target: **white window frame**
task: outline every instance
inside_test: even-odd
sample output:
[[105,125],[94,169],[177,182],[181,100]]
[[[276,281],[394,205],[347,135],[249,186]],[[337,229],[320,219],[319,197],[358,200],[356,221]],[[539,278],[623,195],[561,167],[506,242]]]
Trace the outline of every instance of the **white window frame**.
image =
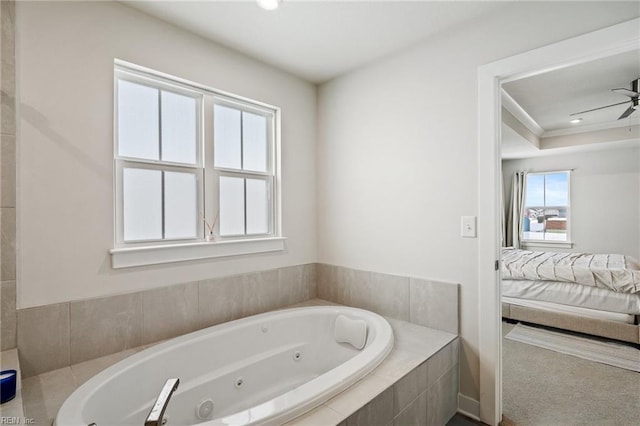
[[[208,184],[215,192],[215,199],[220,205],[219,188],[219,178],[223,176],[247,179],[258,179],[267,181],[267,195],[269,200],[268,223],[268,230],[266,234],[244,234],[224,236],[220,235],[220,220],[216,225],[215,232],[222,241],[279,235],[279,221],[275,221],[276,213],[274,198],[276,193],[276,164],[277,154],[276,145],[277,135],[276,131],[278,111],[256,104],[249,104],[229,97],[218,94],[206,100],[208,116],[213,117],[213,109],[215,105],[220,105],[273,118],[267,121],[268,143],[267,152],[267,171],[263,172],[219,167],[215,167],[213,155],[208,156],[209,168],[215,172],[210,173],[211,179]],[[209,135],[207,152],[214,152],[213,130]],[[246,231],[246,210],[245,212],[245,233]],[[208,210],[213,212],[213,206]]]
[[[280,193],[280,108],[248,99],[116,59],[114,63],[114,214],[114,248],[110,250],[113,268],[119,268],[227,256],[250,254],[284,250],[285,239],[281,234]],[[124,241],[123,187],[123,169],[129,167],[156,170],[195,173],[197,185],[197,206],[198,217],[202,211],[210,225],[219,209],[219,176],[229,176],[253,179],[265,179],[268,183],[269,211],[268,232],[264,234],[250,235],[219,236],[219,219],[213,231],[217,236],[213,243],[206,240],[206,228],[201,218],[197,219],[196,238],[155,240],[149,241]],[[162,161],[123,157],[118,153],[118,80],[124,80],[197,98],[197,134],[196,163],[192,165]],[[213,111],[215,103],[271,117],[268,121],[268,167],[265,173],[242,170],[215,168],[214,163],[214,152]]]
[[[123,198],[123,169],[130,168],[174,172],[190,173],[195,174],[196,178],[197,203],[196,212],[202,211],[204,190],[203,185],[204,180],[202,131],[203,115],[203,95],[186,87],[169,82],[161,78],[151,78],[139,73],[135,73],[122,67],[116,67],[114,74],[114,146],[115,194],[114,203],[116,207],[115,236],[115,247],[128,247],[143,246],[151,244],[170,244],[180,241],[197,240],[199,235],[203,234],[203,225],[201,220],[197,218],[196,235],[192,238],[168,239],[159,239],[132,241],[125,241],[124,235]],[[118,85],[120,80],[126,81],[147,86],[153,88],[183,95],[196,99],[196,159],[194,164],[178,163],[168,161],[133,158],[119,155],[118,118]]]
[[[527,180],[526,177],[530,175],[546,175],[551,174],[566,173],[568,178],[567,180],[566,233],[566,240],[564,241],[526,239],[524,235],[524,229],[522,229],[520,237],[521,241],[521,245],[525,248],[547,247],[548,248],[573,248],[573,243],[571,237],[571,190],[572,170],[554,170],[556,171],[534,172],[527,172],[525,175],[525,183],[523,205],[523,212],[526,211],[527,206],[525,204],[527,190],[526,185]],[[544,206],[544,208],[552,208],[555,206]]]

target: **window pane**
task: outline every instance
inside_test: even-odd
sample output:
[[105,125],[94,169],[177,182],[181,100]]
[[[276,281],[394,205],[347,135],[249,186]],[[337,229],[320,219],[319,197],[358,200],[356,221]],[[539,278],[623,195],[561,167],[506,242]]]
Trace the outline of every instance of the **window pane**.
[[263,116],[246,112],[243,112],[242,126],[243,158],[243,169],[247,170],[263,172],[267,172],[267,118]]
[[214,162],[216,167],[235,169],[241,169],[241,111],[223,106],[219,105],[214,105]]
[[544,175],[538,174],[527,174],[526,187],[525,206],[544,206]]
[[246,179],[247,230],[247,234],[265,234],[269,232],[268,223],[269,211],[268,207],[267,186],[267,181],[255,179]]
[[161,96],[162,102],[161,106],[162,150],[162,160],[172,162],[196,164],[196,117],[197,113],[196,106],[196,99],[186,96],[169,92],[162,91]]
[[564,206],[568,205],[568,173],[553,173],[545,175],[545,206]]
[[192,173],[168,172],[164,172],[164,192],[165,238],[195,238],[197,233],[197,192],[196,175]]
[[159,119],[158,90],[156,89],[122,80],[118,80],[118,151],[120,156],[154,160],[159,160]]
[[523,230],[523,238],[531,240],[562,241],[568,241],[568,217],[569,191],[569,172],[559,172],[557,173],[549,173],[528,175],[525,202],[525,218]]
[[123,168],[123,201],[124,241],[147,240],[162,239],[162,171],[154,170]]
[[243,235],[245,232],[244,224],[245,220],[244,213],[244,179],[221,176],[219,184],[220,186],[220,235]]

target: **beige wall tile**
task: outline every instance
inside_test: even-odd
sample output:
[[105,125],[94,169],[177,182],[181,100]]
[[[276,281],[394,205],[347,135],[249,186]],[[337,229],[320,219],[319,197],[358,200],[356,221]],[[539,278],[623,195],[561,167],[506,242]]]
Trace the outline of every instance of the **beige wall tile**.
[[[393,405],[394,415],[398,414],[404,410],[422,393],[427,390],[427,362],[424,362],[403,377],[394,384]],[[425,408],[425,415],[426,413],[426,406]]]
[[434,384],[447,372],[450,367],[451,351],[451,345],[447,345],[435,354],[427,361],[428,367],[428,386],[432,386]]
[[431,425],[438,426],[446,424],[456,412],[457,406],[458,384],[458,370],[457,365],[450,369],[435,383],[428,388],[427,393],[427,425]]
[[0,134],[9,135],[16,135],[16,127],[15,102],[15,98],[4,91],[0,91]]
[[146,344],[188,333],[198,328],[198,283],[194,282],[146,291],[142,293],[142,308],[143,318],[142,343]]
[[451,333],[458,334],[458,284],[445,283],[414,278],[410,278],[410,322]]
[[244,274],[240,275],[240,284],[244,290],[244,296],[242,306],[242,317],[246,317],[278,308],[279,297],[278,292],[278,270],[271,270],[269,271],[259,272]]
[[242,306],[244,298],[244,288],[240,285],[241,281],[240,276],[232,276],[200,281],[198,284],[199,288],[198,309],[198,320],[199,328],[205,328],[210,326],[240,318],[242,313]]
[[304,300],[308,300],[313,299],[317,297],[317,263],[311,263],[302,265],[301,264],[303,279],[303,294]]
[[2,1],[0,5],[1,34],[0,41],[0,130],[0,134],[11,135],[15,135],[16,131],[15,120],[15,6],[14,1]]
[[7,135],[0,135],[0,207],[15,207],[16,181],[16,165],[15,136]]
[[371,306],[370,271],[362,271],[344,267],[338,267],[336,279],[337,289],[337,302],[346,305],[369,310]]
[[426,425],[427,421],[427,391],[425,390],[415,399],[399,414],[398,414],[394,420],[394,426],[405,426]]
[[16,339],[17,320],[16,305],[16,285],[15,281],[2,281],[0,289],[0,350],[3,351],[15,348],[17,344]]
[[333,265],[323,264],[317,264],[316,270],[317,274],[317,280],[316,293],[318,298],[337,303],[337,267]]
[[16,262],[15,244],[16,240],[16,223],[15,208],[0,208],[0,280],[3,281],[15,280]]
[[278,270],[278,289],[279,293],[278,297],[279,303],[278,307],[282,307],[302,302],[316,297],[316,264],[306,264],[282,268]]
[[56,304],[17,310],[17,340],[23,377],[29,377],[70,365],[69,324],[69,303]]
[[142,345],[142,297],[141,293],[128,294],[75,302],[70,302],[70,345],[71,363],[74,364]]
[[379,273],[371,272],[370,277],[370,287],[371,301],[370,306],[373,311],[382,315],[407,321],[409,321],[409,286],[409,278]]
[[370,402],[356,412],[347,419],[347,426],[363,426],[386,425],[393,420],[393,387],[390,387],[376,397]]
[[1,32],[0,45],[0,59],[3,63],[7,63],[13,65],[15,64],[15,1],[2,1],[0,7]]

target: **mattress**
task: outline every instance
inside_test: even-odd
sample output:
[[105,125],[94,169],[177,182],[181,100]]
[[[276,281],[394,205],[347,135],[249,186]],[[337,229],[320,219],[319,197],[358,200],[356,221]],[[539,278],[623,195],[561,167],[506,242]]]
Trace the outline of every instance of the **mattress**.
[[634,324],[634,315],[612,312],[571,306],[553,303],[533,300],[513,298],[503,296],[501,300],[505,303],[552,312],[572,314],[596,319],[611,321],[615,321],[623,323]]
[[640,294],[620,293],[600,288],[570,283],[539,280],[504,280],[502,282],[502,295],[506,297],[544,302],[549,302],[562,305],[635,315],[640,315]]

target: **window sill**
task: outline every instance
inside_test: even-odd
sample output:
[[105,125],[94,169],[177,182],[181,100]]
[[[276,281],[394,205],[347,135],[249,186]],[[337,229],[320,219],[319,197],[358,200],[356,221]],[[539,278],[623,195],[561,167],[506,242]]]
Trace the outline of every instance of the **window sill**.
[[234,256],[270,252],[285,250],[286,237],[272,237],[268,238],[213,242],[204,242],[151,246],[110,249],[112,260],[112,268],[116,269],[148,265],[212,258]]
[[521,241],[521,247],[526,248],[573,248],[573,243],[564,241],[560,242],[548,241]]

